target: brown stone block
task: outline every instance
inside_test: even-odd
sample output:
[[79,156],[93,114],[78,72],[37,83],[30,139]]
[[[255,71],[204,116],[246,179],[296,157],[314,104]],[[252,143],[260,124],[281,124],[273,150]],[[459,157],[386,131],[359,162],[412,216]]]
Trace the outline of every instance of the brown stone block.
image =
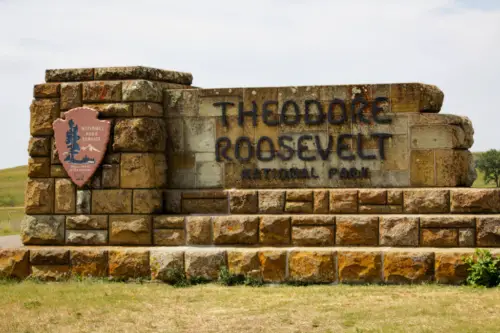
[[230,212],[233,214],[252,214],[258,212],[258,198],[257,191],[239,190],[229,191]]
[[290,244],[290,217],[284,216],[262,216],[260,223],[260,244],[273,245]]
[[437,283],[448,284],[463,284],[466,280],[468,274],[467,270],[468,266],[462,259],[470,254],[466,253],[445,253],[447,252],[442,253],[436,252],[435,255],[435,279]]
[[100,230],[66,230],[66,244],[73,245],[106,245],[108,242],[108,231]]
[[109,243],[115,245],[147,245],[151,244],[152,239],[151,216],[141,215],[115,215],[109,217],[109,224],[110,234]]
[[385,205],[387,202],[387,191],[385,190],[371,189],[360,189],[358,193],[359,202],[360,204],[369,205]]
[[403,84],[391,84],[391,108],[392,112],[411,112],[415,113],[422,112],[439,112],[441,108],[444,97],[443,92],[435,86],[418,83],[407,83]]
[[385,246],[411,246],[418,247],[419,241],[419,217],[401,216],[382,216],[380,219],[380,245]]
[[153,240],[154,245],[165,246],[176,246],[185,245],[185,234],[184,229],[159,229],[154,231],[153,236]]
[[286,193],[286,200],[289,201],[307,201],[309,202],[313,200],[313,191],[311,190],[287,190]]
[[94,68],[72,68],[70,69],[50,69],[46,70],[45,79],[46,82],[63,82],[84,81],[94,80]]
[[146,102],[152,102],[161,103],[163,98],[163,94],[161,85],[156,82],[149,81],[145,80],[131,80],[123,82],[123,101]]
[[341,190],[330,190],[330,213],[358,213],[358,190],[353,190],[343,189]]
[[21,224],[21,238],[24,245],[57,245],[64,244],[64,216],[44,215],[40,215],[32,216],[26,215]]
[[147,190],[133,190],[133,214],[147,214],[156,213],[154,214],[162,213],[163,209],[162,204],[162,194],[161,190],[155,189]]
[[53,121],[59,118],[60,112],[59,103],[59,99],[41,99],[39,100],[34,100],[31,105],[30,110],[30,131],[31,135],[36,136],[53,135],[54,131],[52,125]]
[[46,83],[44,84],[38,84],[34,86],[34,97],[37,98],[55,98],[60,96],[60,84],[58,83]]
[[461,186],[470,187],[475,180],[476,176],[472,154],[467,150],[453,150],[450,149],[446,150],[435,150],[436,168],[436,186],[456,187]]
[[186,226],[187,244],[192,245],[207,245],[212,243],[211,237],[212,233],[211,226],[211,216],[186,216]]
[[83,86],[83,102],[120,102],[122,98],[122,82],[116,81],[94,81],[90,82],[84,82],[82,86]]
[[477,246],[500,247],[500,216],[488,216],[486,217],[477,217]]
[[334,245],[334,226],[293,226],[292,229],[292,244],[298,246],[330,246]]
[[76,205],[76,188],[72,181],[68,179],[55,179],[55,213],[65,213],[74,214]]
[[476,233],[474,228],[465,228],[463,229],[459,229],[459,240],[458,242],[460,247],[474,247],[476,242],[475,243],[476,237]]
[[328,213],[329,209],[329,191],[325,190],[321,190],[319,191],[314,191],[313,212],[316,214],[324,214]]
[[228,269],[230,273],[237,275],[251,276],[256,278],[260,277],[260,264],[258,255],[258,251],[233,250],[227,251],[228,263]]
[[29,256],[29,251],[26,249],[0,249],[0,278],[7,279],[11,278],[20,279],[24,279],[28,277],[30,273]]
[[153,280],[159,280],[170,283],[176,283],[176,272],[181,272],[184,276],[184,252],[180,251],[165,250],[152,250],[150,254],[150,258],[151,276]]
[[449,204],[450,198],[449,190],[433,189],[410,189],[408,190],[404,190],[404,212],[414,214],[419,213],[423,214],[434,213],[448,213],[450,210]]
[[292,225],[334,225],[335,223],[335,216],[333,215],[296,215],[298,216],[293,216],[291,217]]
[[112,279],[129,279],[146,278],[150,277],[149,251],[136,249],[118,249],[109,251],[109,274]]
[[223,190],[197,190],[195,191],[186,191],[182,192],[182,198],[185,199],[227,199],[228,194],[227,191]]
[[164,208],[166,213],[175,214],[180,214],[182,211],[181,202],[182,200],[181,195],[182,191],[174,191],[168,190],[170,191],[164,191],[165,202],[165,206]]
[[55,139],[53,138],[51,138],[51,155],[50,153],[51,160],[51,164],[56,164],[60,165],[61,163],[59,159],[59,155],[57,151],[55,143]]
[[29,143],[28,152],[30,156],[35,157],[49,157],[50,155],[50,151],[51,145],[50,138],[46,137],[31,137]]
[[45,179],[28,179],[26,186],[25,197],[25,214],[48,214],[53,213],[54,209],[54,179],[47,178]]
[[86,107],[91,108],[99,112],[99,118],[120,117],[132,117],[132,105],[125,103],[100,103],[98,104],[85,104],[82,106]]
[[263,191],[259,191],[259,212],[266,214],[278,214],[283,213],[284,208],[285,204],[285,192],[283,191],[261,190]]
[[124,67],[113,67],[95,68],[95,80],[122,80],[145,79],[176,83],[184,85],[190,85],[192,81],[192,74],[183,72],[173,71],[160,69],[141,66],[128,66]]
[[285,212],[290,213],[296,213],[309,214],[313,213],[313,203],[311,202],[286,202],[285,207]]
[[359,208],[359,213],[362,214],[399,214],[403,212],[403,207],[399,205],[360,205]]
[[70,109],[82,106],[82,83],[61,83],[61,90],[60,109],[63,110],[70,110]]
[[184,223],[185,217],[183,216],[173,216],[165,215],[163,216],[154,216],[153,219],[154,229],[184,229],[185,225],[185,221]]
[[420,246],[425,247],[453,247],[458,246],[458,229],[421,229],[420,238]]
[[390,205],[399,205],[403,204],[403,194],[402,190],[387,190],[387,203]]
[[357,245],[374,246],[378,245],[378,231],[379,225],[378,217],[366,216],[336,216],[336,239],[335,243],[338,245]]
[[29,158],[28,165],[28,177],[33,178],[46,178],[50,177],[50,158],[48,157],[36,157],[34,158]]
[[338,253],[339,282],[344,283],[378,283],[382,282],[382,257],[381,252],[369,251],[371,252],[359,251],[343,251]]
[[216,213],[228,213],[228,203],[227,199],[182,199],[182,212],[185,213],[205,214]]
[[49,249],[32,249],[30,252],[30,263],[33,265],[65,265],[69,264],[69,250],[61,249],[56,249],[53,248]]
[[114,130],[114,137],[113,150],[116,151],[139,152],[160,152],[166,150],[166,129],[164,119],[146,118],[132,118],[130,119],[121,119],[117,121]]
[[67,279],[70,277],[70,269],[69,265],[32,265],[31,269],[32,271],[30,277],[37,280],[46,281],[59,281]]
[[133,113],[134,117],[163,117],[163,105],[159,103],[137,102],[133,104]]
[[258,237],[259,217],[255,216],[218,216],[213,218],[213,238],[214,244],[254,244],[258,243]]
[[425,215],[420,217],[420,224],[422,228],[468,228],[466,227],[475,228],[475,216],[450,215]]
[[286,270],[287,252],[284,250],[275,250],[273,251],[259,251],[258,255],[260,264],[261,274],[264,282],[273,282],[273,283],[285,281],[286,275]]
[[69,178],[69,177],[66,171],[62,165],[51,165],[50,168],[50,177],[53,178]]
[[496,213],[500,212],[500,189],[451,189],[451,213]]
[[410,174],[411,186],[418,187],[433,186],[436,184],[435,171],[434,154],[434,150],[412,150],[411,153],[410,170]]
[[121,157],[120,168],[120,186],[123,188],[160,188],[164,186],[166,181],[166,170],[167,168],[165,156],[164,154],[143,153],[123,153]]
[[132,212],[132,190],[115,189],[117,190],[92,190],[92,214],[124,214]]
[[75,276],[90,277],[104,277],[108,276],[108,251],[99,249],[71,249],[70,260],[71,274]]
[[289,280],[293,281],[313,283],[329,283],[336,280],[336,272],[334,257],[334,252],[326,250],[322,251],[294,251],[289,252]]
[[222,266],[226,265],[226,251],[210,251],[204,250],[202,251],[185,251],[185,265],[186,275],[188,279],[197,278],[203,278],[209,280],[214,280],[218,278],[219,272]]
[[419,283],[432,281],[434,272],[434,252],[395,252],[389,251],[384,254],[383,267],[384,281],[387,283]]
[[119,172],[120,172],[120,168],[119,164],[104,164],[102,167],[102,187],[105,188],[119,188],[120,177]]

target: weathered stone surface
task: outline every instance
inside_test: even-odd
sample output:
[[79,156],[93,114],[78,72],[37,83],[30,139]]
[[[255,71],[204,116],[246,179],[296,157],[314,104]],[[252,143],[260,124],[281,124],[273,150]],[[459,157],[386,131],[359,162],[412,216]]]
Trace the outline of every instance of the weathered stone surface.
[[298,216],[293,216],[291,217],[292,225],[334,225],[335,223],[335,216],[333,215],[296,215]]
[[70,260],[71,274],[76,276],[89,277],[106,277],[108,274],[108,251],[100,249],[72,249],[71,251]]
[[380,218],[380,245],[385,246],[413,246],[418,247],[419,239],[419,217],[403,216],[384,216]]
[[120,177],[119,172],[120,172],[120,168],[119,164],[105,164],[103,165],[102,166],[102,187],[106,189],[109,188],[119,188]]
[[359,251],[343,251],[338,253],[339,282],[344,283],[378,283],[382,282],[382,257],[381,252],[369,251],[371,252]]
[[378,245],[378,217],[366,216],[337,216],[336,221],[336,239],[335,243],[338,245],[362,245],[371,246]]
[[458,229],[421,229],[420,242],[420,246],[425,247],[451,247],[458,246]]
[[236,216],[221,216],[213,217],[213,238],[214,244],[254,244],[258,243],[258,239],[259,217],[255,216]]
[[132,153],[125,153],[121,155],[120,170],[120,186],[123,188],[160,188],[164,186],[166,182],[166,172],[167,166],[165,156],[164,154],[158,154],[148,153],[144,154]]
[[50,177],[55,178],[69,178],[69,177],[66,171],[62,165],[51,165],[50,168]]
[[34,86],[34,97],[37,98],[52,98],[59,97],[60,93],[60,84],[58,83],[47,83],[43,84],[38,84]]
[[139,102],[135,102],[137,103],[133,103],[133,115],[136,117],[163,117],[163,108],[162,104],[157,103]]
[[29,143],[28,152],[30,156],[35,157],[46,157],[50,156],[50,151],[51,145],[50,138],[46,137],[31,137]]
[[95,81],[91,82],[84,82],[82,86],[83,86],[83,102],[120,102],[122,98],[122,83],[118,81]]
[[149,190],[133,190],[133,214],[149,214],[153,213],[157,214],[162,212],[162,195],[161,190],[153,189]]
[[68,179],[55,179],[55,213],[65,213],[74,214],[76,205],[76,188],[72,181]]
[[166,146],[166,131],[164,119],[146,118],[131,118],[129,119],[121,119],[117,121],[114,130],[114,135],[113,151],[139,152],[160,152],[165,150]]
[[211,244],[211,233],[212,235],[211,226],[211,218],[208,216],[187,216],[186,219],[186,228],[187,244],[192,245],[204,245]]
[[115,190],[92,190],[92,214],[98,214],[117,213],[115,214],[132,213],[132,190],[117,189]]
[[28,177],[33,178],[46,178],[50,177],[50,158],[48,157],[36,157],[34,158],[29,158],[28,165]]
[[150,245],[152,240],[151,225],[151,217],[144,215],[114,215],[116,216],[109,216],[110,234],[109,240],[110,244],[123,245]]
[[261,274],[264,282],[281,282],[285,281],[286,275],[286,265],[287,255],[286,251],[282,250],[275,250],[273,251],[259,251],[258,255],[260,264]]
[[149,251],[136,249],[118,249],[109,251],[109,275],[115,279],[126,279],[130,278],[134,279],[139,278],[146,278],[150,277]]
[[432,281],[434,270],[434,252],[395,252],[389,251],[384,254],[383,270],[384,274],[384,281],[387,283],[419,283]]
[[428,125],[417,125],[411,127],[411,148],[421,149],[466,148],[470,148],[469,144],[471,143],[471,135],[466,136],[465,131],[459,126],[455,126],[447,124],[439,125],[430,124]]
[[325,226],[302,226],[298,227],[294,226],[292,229],[292,244],[298,246],[330,246],[334,244],[334,233],[333,226],[329,227]]
[[391,100],[392,112],[398,112],[396,113],[407,112],[417,113],[420,112],[439,112],[443,103],[444,93],[435,86],[418,83],[406,83],[404,84],[391,84],[390,92]]
[[449,213],[449,201],[450,199],[449,190],[431,189],[411,189],[409,190],[404,190],[404,212],[413,214],[420,213]]
[[462,229],[459,229],[459,238],[458,242],[460,247],[474,247],[475,245],[475,238],[476,240],[475,233],[475,229],[473,228],[466,228]]
[[488,216],[486,217],[477,217],[477,246],[491,246],[500,247],[500,216]]
[[60,109],[63,110],[70,110],[70,109],[82,106],[82,83],[61,83],[61,90]]
[[412,150],[410,156],[410,174],[411,186],[418,187],[434,186],[436,182],[435,175],[435,167],[434,150]]
[[460,228],[475,227],[475,216],[451,215],[424,215],[420,217],[420,223],[421,227],[426,228]]
[[228,268],[231,274],[240,275],[251,276],[256,278],[260,277],[260,264],[257,251],[233,250],[227,251],[228,264]]
[[156,216],[153,218],[154,228],[157,229],[184,229],[185,226],[184,219],[186,219],[182,216],[170,216],[166,215],[164,216]]
[[403,207],[399,205],[360,205],[358,209],[358,213],[361,214],[398,214],[403,213]]
[[164,208],[166,213],[175,214],[180,214],[182,211],[181,200],[182,202],[182,192],[180,191],[174,191],[168,190],[170,191],[164,191],[165,202],[165,206]]
[[230,212],[233,214],[252,214],[258,212],[258,198],[257,191],[239,190],[229,191]]
[[38,280],[47,281],[59,281],[64,280],[69,278],[70,274],[70,269],[69,265],[33,265],[31,268],[32,272],[31,273],[31,277]]
[[21,224],[21,236],[23,244],[30,245],[51,245],[64,244],[64,216],[44,215],[30,216],[26,214]]
[[89,190],[77,190],[76,203],[76,213],[79,214],[90,214],[91,195],[91,191]]
[[500,189],[451,189],[451,213],[493,213],[500,212]]
[[131,80],[123,83],[123,101],[129,101],[140,102],[140,101],[161,103],[163,98],[162,89],[158,83],[150,81],[144,80]]
[[456,253],[458,252],[450,253],[443,253],[435,252],[435,280],[437,283],[448,284],[460,284],[464,283],[466,279],[468,274],[467,270],[468,266],[463,260],[464,257],[470,256],[470,253]]
[[205,214],[216,213],[228,213],[228,202],[227,198],[223,199],[182,199],[182,212],[185,213]]
[[184,229],[157,229],[159,230],[154,230],[153,235],[153,241],[154,245],[167,246],[176,246],[185,245],[185,234]]
[[119,164],[121,159],[121,154],[119,153],[109,153],[105,155],[103,160],[103,164],[111,165],[115,164]]
[[286,202],[285,207],[285,212],[290,213],[296,213],[309,214],[313,213],[313,203],[311,202]]
[[290,217],[284,216],[262,216],[260,222],[260,243],[269,245],[290,244]]
[[86,107],[91,108],[99,112],[99,118],[118,117],[132,117],[133,113],[132,112],[132,105],[125,103],[108,103],[104,104],[100,103],[98,104],[85,104],[82,106]]
[[387,193],[387,203],[390,205],[401,205],[403,202],[403,191],[401,190],[388,190]]
[[55,138],[53,136],[51,139],[51,153],[50,155],[52,164],[56,164],[60,165],[61,163],[59,159],[59,155],[56,148],[55,142]]
[[209,280],[213,280],[217,279],[221,267],[226,265],[226,255],[225,251],[209,251],[206,250],[202,251],[185,251],[185,265],[186,275],[188,279],[197,278],[203,278]]
[[60,113],[59,103],[59,99],[42,99],[40,100],[34,100],[31,105],[30,110],[30,131],[31,135],[36,136],[50,135],[54,134],[52,126],[53,121],[59,117]]
[[286,200],[289,201],[312,201],[313,199],[313,191],[311,190],[287,190],[286,193]]
[[284,208],[285,204],[285,191],[280,191],[263,190],[259,192],[258,196],[259,202],[259,212],[266,214],[278,214],[283,213]]
[[49,214],[53,212],[54,200],[54,179],[28,179],[26,187],[25,196],[25,210],[26,214]]
[[329,192],[325,190],[320,190],[322,191],[314,191],[313,208],[313,213],[318,214],[324,214],[328,213],[329,209]]
[[48,248],[50,249],[34,249],[30,250],[30,263],[33,265],[65,265],[69,264],[69,251],[64,249]]
[[312,283],[327,283],[335,281],[335,267],[334,256],[332,252],[328,250],[320,251],[298,251],[294,250],[289,253],[289,280],[294,281]]
[[436,171],[436,186],[443,187],[471,187],[476,178],[475,165],[472,154],[467,150],[439,149],[441,150],[435,150],[435,157],[436,163],[435,167]]
[[185,199],[226,199],[228,195],[226,191],[224,190],[196,190],[194,191],[184,191],[182,194],[182,198]]
[[386,190],[374,189],[361,189],[358,194],[359,198],[359,202],[360,204],[377,205],[385,205],[387,202],[387,192]]
[[108,231],[98,230],[66,230],[66,244],[75,245],[106,245],[108,242]]
[[45,80],[47,82],[62,82],[83,81],[94,80],[94,68],[72,68],[70,69],[46,69]]
[[162,250],[152,250],[150,254],[150,258],[151,278],[154,280],[158,280],[170,283],[175,283],[176,273],[181,271],[184,275],[184,252],[180,251]]
[[124,67],[115,67],[95,68],[95,80],[122,80],[145,79],[157,81],[161,81],[175,83],[185,85],[190,85],[192,81],[192,74],[190,73],[174,71],[160,69],[141,66],[128,66]]
[[24,279],[29,276],[30,272],[29,259],[29,251],[25,249],[0,249],[0,278],[9,278]]
[[344,189],[340,190],[330,190],[330,213],[357,213],[358,207],[357,208],[358,202],[358,190],[353,190]]

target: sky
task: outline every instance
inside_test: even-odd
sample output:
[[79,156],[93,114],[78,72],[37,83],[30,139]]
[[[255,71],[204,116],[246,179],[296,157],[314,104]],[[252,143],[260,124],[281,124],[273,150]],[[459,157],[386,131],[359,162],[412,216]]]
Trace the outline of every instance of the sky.
[[500,149],[500,38],[500,0],[256,0],[248,1],[226,0],[102,1],[0,0],[0,116],[2,121],[0,135],[0,169],[27,164],[27,147],[29,139],[29,106],[32,99],[33,85],[44,82],[45,69],[142,65],[194,73],[194,85],[205,88],[219,87],[321,85],[375,83],[420,82],[437,85],[446,94],[442,112],[467,116],[471,119],[475,130],[475,141],[472,151]]

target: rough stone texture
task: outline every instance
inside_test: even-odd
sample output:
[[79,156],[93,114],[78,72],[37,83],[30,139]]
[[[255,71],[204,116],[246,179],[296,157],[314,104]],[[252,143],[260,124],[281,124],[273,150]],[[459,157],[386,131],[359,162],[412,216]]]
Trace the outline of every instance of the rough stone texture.
[[123,83],[123,101],[129,101],[140,102],[140,101],[161,103],[163,98],[162,88],[158,83],[150,81],[144,80],[131,80]]
[[185,245],[185,234],[184,229],[159,229],[154,231],[153,236],[153,240],[154,245],[165,246],[176,246]]
[[36,136],[52,135],[54,133],[52,126],[53,121],[59,117],[60,113],[59,103],[59,99],[42,99],[40,100],[34,100],[31,105],[30,110],[30,131],[31,135]]
[[30,250],[30,263],[33,265],[65,265],[69,264],[69,251],[65,249],[47,248],[49,249],[34,249]]
[[399,205],[403,204],[403,191],[401,190],[388,190],[387,193],[387,203],[390,205]]
[[31,268],[32,272],[31,273],[31,277],[38,280],[45,281],[59,281],[64,280],[69,278],[70,274],[70,269],[69,265],[33,265]]
[[70,260],[71,274],[75,276],[90,277],[104,277],[108,276],[108,251],[100,249],[72,249],[71,251]]
[[60,109],[63,110],[70,110],[70,109],[82,106],[82,83],[61,83],[61,90]]
[[149,251],[136,249],[118,249],[109,251],[109,275],[114,279],[123,279],[150,278]]
[[134,117],[163,117],[163,105],[158,103],[136,102],[137,103],[133,103],[133,113]]
[[108,242],[108,231],[98,230],[66,230],[66,244],[75,245],[106,245]]
[[383,205],[387,203],[387,191],[385,190],[373,189],[363,189],[359,190],[359,204],[379,205]]
[[228,268],[231,273],[237,275],[251,276],[256,278],[260,277],[260,264],[257,251],[233,250],[227,251],[228,264]]
[[339,282],[344,283],[382,283],[382,257],[381,252],[351,251],[344,251],[338,253]]
[[387,283],[419,283],[432,281],[434,270],[434,252],[386,252],[384,255],[383,269],[384,275],[384,281]]
[[335,281],[335,267],[334,256],[332,252],[327,250],[323,251],[294,251],[289,252],[289,280],[293,281],[313,283],[327,283]]
[[411,175],[410,173],[411,186],[418,187],[434,186],[436,182],[435,175],[435,154],[434,150],[412,150],[410,157],[410,165]]
[[155,189],[149,190],[133,190],[133,214],[150,214],[152,213],[157,214],[162,212],[162,191]]
[[334,232],[333,227],[321,226],[303,226],[297,227],[293,226],[292,229],[292,244],[296,246],[332,246],[334,243]]
[[48,157],[36,157],[34,158],[29,158],[28,165],[28,177],[33,178],[46,178],[50,177],[50,158]]
[[185,265],[186,275],[188,279],[197,278],[203,278],[209,280],[213,280],[217,279],[221,267],[226,265],[226,255],[225,251],[185,251]]
[[182,212],[185,213],[205,214],[228,213],[228,203],[227,198],[223,199],[182,199]]
[[110,216],[109,219],[110,238],[109,240],[110,244],[121,245],[147,245],[151,244],[151,217],[143,215],[118,215],[116,216]]
[[98,229],[106,230],[108,227],[108,216],[104,215],[78,215],[74,216],[66,216],[66,229],[81,230],[90,230],[95,229],[100,230]]
[[359,245],[374,246],[378,245],[378,217],[364,216],[338,216],[336,219],[336,239],[335,243],[338,245]]
[[329,209],[329,192],[325,190],[321,190],[323,191],[314,191],[313,208],[313,213],[318,214],[324,214],[328,213]]
[[115,190],[92,190],[92,214],[105,214],[109,213],[113,214],[117,214],[132,213],[132,190],[117,189]]
[[473,228],[466,228],[462,229],[459,229],[459,238],[458,242],[460,247],[474,247],[475,245],[475,238],[476,240],[475,233],[475,229]]
[[211,218],[208,216],[187,216],[186,219],[186,228],[187,244],[192,245],[204,245],[211,244],[211,233],[212,235],[211,226]]
[[260,264],[261,274],[264,282],[271,282],[276,283],[285,281],[286,275],[286,270],[287,252],[283,250],[275,250],[273,251],[259,251],[258,255]]
[[313,203],[311,202],[286,202],[285,207],[285,212],[290,213],[296,213],[309,214],[313,213]]
[[53,245],[64,244],[64,216],[44,215],[40,215],[32,216],[26,215],[21,224],[21,236],[23,244],[30,245]]
[[437,283],[448,284],[463,284],[466,280],[468,274],[467,270],[468,266],[463,260],[463,258],[469,256],[471,253],[443,253],[435,252],[435,280]]
[[397,216],[384,216],[380,218],[380,246],[413,246],[418,247],[419,239],[419,217]]
[[120,166],[117,164],[105,164],[103,165],[102,166],[102,187],[106,189],[111,188],[119,188],[120,177],[119,174],[120,170]]
[[477,247],[486,246],[491,246],[500,247],[500,216],[492,216],[490,217],[477,217]]
[[233,214],[252,214],[258,212],[258,198],[257,191],[252,191],[236,190],[234,191],[230,191],[229,199],[230,205],[230,212]]
[[76,188],[72,181],[68,179],[55,179],[55,213],[65,214],[64,213],[74,214],[76,206]]
[[312,201],[313,199],[313,191],[311,190],[290,190],[286,191],[286,200],[289,201]]
[[166,146],[166,129],[164,119],[146,118],[131,118],[129,119],[122,119],[117,121],[114,128],[114,138],[113,149],[114,151],[135,152],[160,152],[165,150]]
[[59,97],[60,95],[60,84],[58,83],[47,83],[43,84],[38,84],[34,86],[34,97],[37,98],[52,98]]
[[290,217],[284,216],[262,216],[260,222],[260,244],[272,245],[289,244],[290,242]]
[[458,246],[458,229],[421,229],[420,242],[420,246],[425,247],[454,247]]
[[167,215],[163,216],[157,216],[153,217],[153,222],[155,230],[156,229],[184,229],[185,224],[183,216],[170,216]]
[[411,189],[409,190],[404,190],[404,211],[407,213],[413,213],[411,214],[422,213],[426,214],[429,213],[449,213],[449,201],[450,199],[449,190],[431,189],[427,190],[415,189]]
[[76,203],[76,213],[79,214],[90,214],[91,195],[91,191],[89,190],[77,190]]
[[70,69],[46,69],[45,80],[47,82],[62,82],[83,81],[88,81],[94,79],[94,68],[72,68]]
[[46,157],[50,156],[50,151],[51,145],[50,138],[46,137],[31,137],[29,143],[28,152],[30,156],[35,157]]
[[342,190],[330,190],[330,213],[357,213],[358,207],[357,208],[358,202],[358,190],[353,190],[344,189]]
[[51,165],[50,168],[50,177],[55,178],[69,178],[69,177],[66,171],[62,165]]
[[28,277],[30,273],[29,258],[29,251],[24,249],[0,249],[0,278],[7,278],[24,279]]
[[91,82],[83,82],[83,102],[120,102],[122,98],[122,83],[117,81],[95,81]]
[[213,238],[214,244],[254,244],[258,243],[258,237],[259,217],[247,216],[219,216],[217,217],[213,217]]
[[360,205],[358,210],[359,214],[399,214],[403,212],[403,210],[402,206],[398,205]]
[[82,106],[86,107],[91,108],[99,112],[99,118],[118,117],[130,117],[134,114],[132,112],[132,107],[130,104],[122,103],[109,103],[105,104],[99,103],[101,104],[85,104]]
[[458,186],[471,187],[477,176],[475,169],[475,163],[472,154],[467,150],[460,150],[443,149],[435,151],[436,186],[442,187],[443,186],[454,187]]
[[463,216],[457,215],[459,216],[447,215],[437,215],[433,216],[423,215],[420,218],[420,223],[421,227],[426,228],[464,228],[471,227],[471,228],[475,227],[475,216]]
[[436,86],[417,83],[405,83],[403,84],[391,84],[390,91],[392,106],[392,112],[403,113],[410,112],[414,113],[423,112],[439,112],[443,103],[444,95],[442,91]]
[[180,214],[182,211],[182,203],[181,205],[182,200],[181,191],[164,191],[165,202],[165,206],[164,208],[166,213],[175,214]]
[[293,216],[291,217],[292,225],[334,225],[335,223],[335,216],[333,215],[296,215],[298,216]]
[[150,153],[146,154],[129,153],[125,153],[121,155],[120,170],[120,184],[122,188],[160,188],[164,186],[166,182],[166,173],[167,166],[165,156],[164,154],[154,154]]
[[160,250],[152,250],[150,254],[150,260],[151,276],[152,280],[158,280],[169,283],[175,283],[176,273],[181,271],[184,275],[184,252],[180,251]]
[[266,214],[278,214],[283,213],[284,208],[285,204],[285,191],[271,191],[263,190],[259,192],[259,212]]
[[228,196],[226,191],[222,190],[194,190],[196,191],[183,192],[182,194],[182,198],[185,199],[227,199]]
[[170,82],[185,85],[190,85],[193,79],[191,73],[180,72],[141,66],[128,66],[124,67],[113,67],[95,68],[95,80],[121,80],[144,79],[159,81]]
[[451,189],[451,213],[493,213],[500,212],[500,189]]

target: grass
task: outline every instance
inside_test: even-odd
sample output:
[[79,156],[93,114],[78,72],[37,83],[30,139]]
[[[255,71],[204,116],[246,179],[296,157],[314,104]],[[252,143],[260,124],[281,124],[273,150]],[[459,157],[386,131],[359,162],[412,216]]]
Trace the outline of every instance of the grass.
[[236,332],[497,332],[500,325],[500,288],[486,289],[429,285],[425,286],[311,286],[307,287],[275,286],[257,288],[245,287],[225,287],[212,284],[183,288],[176,288],[160,284],[129,284],[94,281],[51,283],[39,283],[26,281],[21,283],[4,282],[0,287],[0,332]]
[[24,215],[24,207],[0,207],[0,236],[4,236],[8,235],[19,234],[21,221]]
[[27,165],[18,167],[0,170],[0,207],[16,207],[24,205],[24,196],[25,184],[27,177]]

